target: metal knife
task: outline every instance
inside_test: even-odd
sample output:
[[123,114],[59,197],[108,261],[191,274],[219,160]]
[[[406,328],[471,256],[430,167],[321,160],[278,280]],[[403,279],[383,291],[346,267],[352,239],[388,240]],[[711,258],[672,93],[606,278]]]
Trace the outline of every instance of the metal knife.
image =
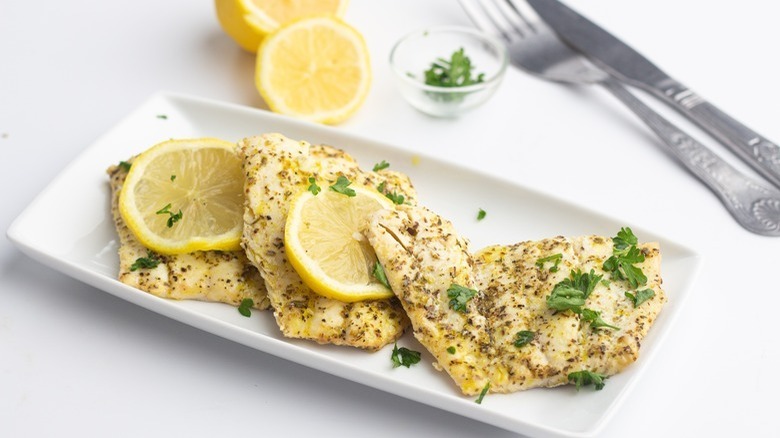
[[664,72],[645,57],[597,25],[557,0],[525,0],[535,9],[538,14],[565,42],[584,54],[601,67],[622,81],[649,92],[679,111],[725,145],[767,179],[780,188],[780,147],[742,124],[719,109]]

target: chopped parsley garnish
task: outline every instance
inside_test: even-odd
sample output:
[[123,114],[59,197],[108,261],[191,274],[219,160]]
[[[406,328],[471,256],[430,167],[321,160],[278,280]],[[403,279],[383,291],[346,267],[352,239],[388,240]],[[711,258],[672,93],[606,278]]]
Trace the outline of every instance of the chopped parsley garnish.
[[405,199],[404,195],[398,194],[395,192],[388,192],[384,195],[396,205],[400,205],[404,203]]
[[632,288],[646,284],[647,279],[642,270],[633,264],[644,262],[645,258],[644,254],[638,249],[636,245],[638,241],[630,228],[624,226],[613,239],[613,255],[603,263],[603,269],[611,273],[614,278],[628,281]]
[[654,297],[656,293],[651,289],[645,289],[636,291],[636,295],[629,292],[625,292],[625,296],[630,299],[633,303],[635,308]]
[[453,346],[449,346],[446,351],[450,354],[455,354],[456,352],[456,348]]
[[593,384],[596,390],[600,390],[604,388],[605,384],[604,380],[608,377],[605,375],[585,370],[569,373],[567,378],[576,385],[578,391],[581,387]]
[[404,195],[395,193],[395,191],[391,192],[386,192],[386,181],[382,181],[377,187],[377,190],[384,195],[389,199],[395,204],[400,205],[404,203],[405,199]]
[[164,114],[160,114],[156,116],[158,117],[156,118],[166,120],[168,119],[168,116]]
[[238,308],[238,312],[242,315],[246,317],[250,317],[251,315],[251,309],[254,305],[253,299],[249,298],[244,298],[241,302]]
[[473,297],[477,295],[478,291],[453,283],[447,290],[448,296],[450,298],[449,305],[454,310],[463,313],[467,313],[467,304]]
[[533,341],[536,335],[534,331],[523,330],[518,332],[517,332],[515,337],[514,346],[518,348],[522,347],[528,344]]
[[316,184],[316,180],[314,177],[310,177],[309,176],[308,181],[310,184],[307,189],[310,192],[315,196],[321,191],[321,187]]
[[378,281],[383,285],[389,289],[391,289],[383,267],[379,262],[376,262],[372,273],[374,277]]
[[475,401],[475,403],[480,404],[481,404],[490,387],[490,382],[487,382],[481,391],[478,397]]
[[137,258],[134,262],[130,267],[130,271],[135,271],[139,269],[151,269],[156,267],[160,263],[160,259],[156,255],[150,251],[147,251],[147,257],[143,257]]
[[483,220],[486,216],[486,211],[481,208],[478,210],[477,219],[479,221]]
[[578,269],[571,272],[570,277],[562,281],[555,285],[551,293],[547,298],[548,307],[560,311],[571,310],[576,313],[580,314],[586,300],[602,277],[601,275],[596,275],[592,269],[587,275],[583,273]]
[[171,175],[170,178],[171,182],[175,181],[176,177],[176,175]]
[[158,214],[168,214],[170,215],[167,221],[167,227],[172,228],[175,223],[182,219],[183,215],[182,211],[180,210],[176,213],[170,212],[171,204],[169,203],[164,207],[160,210],[155,213]]
[[129,171],[131,167],[131,163],[124,161],[120,161],[118,166],[125,171]]
[[376,163],[373,167],[373,171],[375,172],[388,168],[390,165],[387,161],[383,160],[379,163]]
[[549,272],[557,272],[559,269],[559,264],[562,259],[562,253],[558,253],[545,257],[539,258],[536,262],[536,266],[540,268],[540,269],[544,269],[544,265],[547,263],[552,263],[553,265],[549,268]]
[[601,312],[586,308],[582,308],[581,317],[584,321],[589,322],[591,327],[595,330],[599,328],[610,328],[615,330],[619,330],[619,327],[614,326],[607,323],[601,318]]
[[425,76],[425,84],[440,87],[461,87],[480,83],[484,81],[484,72],[475,76],[472,71],[473,67],[470,58],[464,53],[464,49],[461,48],[452,54],[449,60],[439,58],[431,64],[431,68],[424,72]]
[[344,176],[340,175],[337,180],[334,184],[330,186],[330,189],[338,193],[340,193],[350,197],[356,196],[356,192],[352,189],[347,187],[352,183]]
[[421,358],[421,353],[416,351],[410,350],[404,347],[398,348],[396,343],[391,354],[391,359],[393,363],[393,368],[404,366],[408,368],[412,365],[420,362]]

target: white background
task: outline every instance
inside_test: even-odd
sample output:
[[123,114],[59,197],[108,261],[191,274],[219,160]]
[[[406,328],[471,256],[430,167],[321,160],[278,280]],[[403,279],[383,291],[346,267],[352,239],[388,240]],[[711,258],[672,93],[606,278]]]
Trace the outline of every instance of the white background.
[[[392,43],[409,31],[436,24],[469,24],[457,4],[451,1],[352,1],[345,18],[365,35],[372,57],[374,84],[364,107],[339,129],[468,165],[564,198],[682,242],[702,254],[704,266],[676,326],[622,408],[602,432],[601,437],[714,436],[776,436],[780,359],[777,322],[780,239],[755,236],[739,228],[712,194],[657,147],[658,140],[604,90],[546,83],[511,68],[497,95],[483,107],[457,120],[432,119],[415,111],[401,99],[386,62]],[[5,237],[0,238],[0,436],[265,436],[513,436],[508,432],[321,373],[227,341],[129,304],[36,263],[18,252]],[[211,1],[185,1],[4,0],[0,4],[0,229],[5,230],[23,209],[80,151],[156,91],[167,90],[265,108],[253,85],[254,56],[240,50],[219,28]],[[777,64],[780,6],[769,1],[642,0],[572,0],[568,3],[620,36],[699,93],[772,140],[780,141],[780,90]],[[704,135],[698,137],[733,163],[731,155]],[[693,133],[699,133],[684,121],[664,111]]]

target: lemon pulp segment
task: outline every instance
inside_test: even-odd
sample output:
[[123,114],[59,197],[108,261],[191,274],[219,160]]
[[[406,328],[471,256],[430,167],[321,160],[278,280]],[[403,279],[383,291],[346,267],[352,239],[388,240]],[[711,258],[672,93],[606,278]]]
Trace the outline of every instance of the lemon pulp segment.
[[291,263],[306,284],[320,295],[348,302],[393,297],[392,292],[376,280],[373,275],[376,257],[372,248],[362,233],[370,214],[383,208],[393,208],[393,203],[373,189],[356,187],[356,196],[352,197],[326,189],[316,195],[305,190],[294,199],[287,218],[285,232],[285,249]]

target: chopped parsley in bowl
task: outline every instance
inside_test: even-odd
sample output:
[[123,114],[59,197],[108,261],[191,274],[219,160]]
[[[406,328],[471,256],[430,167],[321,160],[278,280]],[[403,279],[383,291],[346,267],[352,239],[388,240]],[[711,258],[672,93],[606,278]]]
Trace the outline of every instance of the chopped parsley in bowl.
[[507,66],[507,50],[503,43],[493,36],[468,28],[448,26],[442,26],[414,32],[402,38],[393,48],[390,55],[390,63],[396,77],[401,93],[412,106],[427,114],[440,117],[453,117],[478,106],[486,101],[495,92],[501,81]]

